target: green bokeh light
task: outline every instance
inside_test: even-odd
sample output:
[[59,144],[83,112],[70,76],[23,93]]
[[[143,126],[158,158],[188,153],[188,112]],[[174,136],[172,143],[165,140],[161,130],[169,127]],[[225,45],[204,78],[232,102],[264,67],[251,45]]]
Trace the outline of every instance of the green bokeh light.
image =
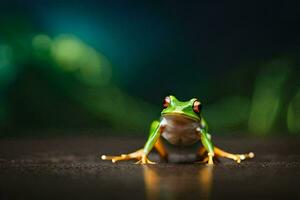
[[207,111],[206,109],[204,115],[207,120],[211,122],[210,125],[213,129],[217,131],[222,130],[228,129],[229,130],[238,129],[245,124],[246,121],[248,120],[250,104],[250,99],[246,97],[236,96],[230,96],[219,100],[215,104],[209,105],[208,106]]
[[35,36],[34,36],[32,40],[32,45],[34,49],[39,50],[47,50],[52,47],[51,46],[52,41],[51,38],[47,35],[43,34],[39,34]]
[[62,70],[71,72],[76,70],[80,68],[81,67],[83,63],[82,63],[85,58],[86,54],[84,44],[79,40],[73,36],[71,36],[63,35],[56,38],[54,40],[51,50],[51,52],[55,61],[57,62]]
[[289,75],[289,65],[286,61],[282,60],[274,60],[263,67],[261,71],[258,75],[256,81],[254,93],[253,95],[250,116],[248,125],[251,132],[255,134],[259,134],[263,135],[268,133],[271,131],[278,116],[281,104],[282,104],[282,95],[283,85],[287,79]]
[[53,59],[56,63],[60,70],[69,73],[74,73],[74,76],[78,78],[81,82],[90,86],[101,86],[109,83],[111,76],[111,65],[107,58],[102,54],[76,37],[72,35],[60,35],[54,39],[51,49],[51,54]]
[[299,124],[300,116],[300,89],[295,96],[289,104],[288,108],[287,117],[287,122],[288,130],[293,133],[299,133],[300,131],[300,122]]
[[7,45],[0,45],[0,86],[5,86],[10,83],[15,79],[16,73],[16,69],[13,63],[13,51],[11,47]]

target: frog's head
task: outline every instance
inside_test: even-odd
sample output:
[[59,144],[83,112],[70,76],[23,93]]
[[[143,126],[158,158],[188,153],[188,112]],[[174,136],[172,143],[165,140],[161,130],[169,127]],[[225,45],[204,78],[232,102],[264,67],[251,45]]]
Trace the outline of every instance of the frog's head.
[[170,95],[170,96],[165,97],[164,101],[163,102],[163,108],[164,108],[161,113],[161,115],[181,115],[190,118],[194,120],[200,120],[201,108],[202,106],[200,102],[197,98],[194,98],[188,101],[184,101],[184,102],[177,100],[175,96]]

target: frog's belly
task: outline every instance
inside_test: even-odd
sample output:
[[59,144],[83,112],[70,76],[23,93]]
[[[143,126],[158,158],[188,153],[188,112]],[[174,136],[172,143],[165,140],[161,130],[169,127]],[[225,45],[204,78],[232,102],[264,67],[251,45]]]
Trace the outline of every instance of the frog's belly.
[[168,154],[168,161],[173,162],[191,162],[195,161],[199,159],[197,152],[201,146],[200,137],[199,133],[195,130],[199,127],[199,122],[193,120],[185,117],[179,116],[167,115],[161,119],[164,120],[165,126],[161,135],[162,137],[161,141],[162,141],[165,148]]
[[165,115],[167,116],[163,116],[162,121],[164,121],[165,126],[162,132],[162,137],[166,139],[170,144],[178,146],[189,146],[195,143],[200,140],[200,136],[198,132],[196,130],[199,126],[199,122],[193,120],[182,116],[172,115]]

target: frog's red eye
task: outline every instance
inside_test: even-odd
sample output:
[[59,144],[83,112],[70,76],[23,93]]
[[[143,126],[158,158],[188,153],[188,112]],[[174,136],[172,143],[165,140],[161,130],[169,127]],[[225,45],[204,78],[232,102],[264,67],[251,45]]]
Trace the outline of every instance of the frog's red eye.
[[165,97],[165,99],[163,101],[163,108],[166,108],[170,105],[171,101],[170,97],[169,96]]
[[199,114],[201,112],[202,106],[201,102],[197,100],[195,100],[193,104],[193,108],[194,112]]

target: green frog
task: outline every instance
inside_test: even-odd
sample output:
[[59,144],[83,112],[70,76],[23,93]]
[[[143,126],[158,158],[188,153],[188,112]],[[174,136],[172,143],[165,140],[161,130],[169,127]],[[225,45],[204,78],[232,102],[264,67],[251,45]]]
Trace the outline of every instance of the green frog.
[[180,150],[180,152],[184,152],[181,161],[187,161],[191,160],[190,153],[185,153],[188,151],[181,151],[185,149],[190,149],[190,147],[194,147],[193,158],[194,162],[204,162],[210,165],[214,164],[215,160],[219,157],[223,157],[234,160],[238,163],[245,159],[254,157],[254,153],[252,152],[245,154],[235,154],[229,153],[215,146],[212,142],[211,135],[209,134],[208,125],[201,113],[202,108],[202,104],[197,98],[193,98],[188,101],[180,101],[174,96],[171,95],[164,98],[160,121],[153,121],[150,127],[150,131],[148,139],[143,148],[131,153],[117,156],[111,156],[103,155],[100,157],[104,160],[110,160],[114,163],[118,161],[136,159],[138,164],[155,164],[155,162],[150,161],[148,158],[149,153],[154,149],[159,153],[160,157],[167,161],[173,150]]

